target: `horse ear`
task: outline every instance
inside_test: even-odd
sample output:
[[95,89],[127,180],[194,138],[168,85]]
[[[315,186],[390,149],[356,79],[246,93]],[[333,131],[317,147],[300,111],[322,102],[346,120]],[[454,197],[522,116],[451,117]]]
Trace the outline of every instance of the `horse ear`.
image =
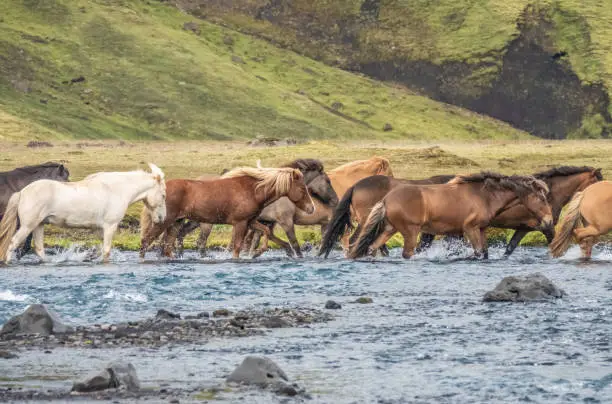
[[303,174],[297,169],[293,169],[292,176],[294,181],[295,180],[299,180],[303,178]]
[[154,176],[155,179],[159,182],[161,182],[164,178],[164,174],[161,169],[154,164],[153,163],[149,163],[149,166],[151,170],[151,172]]

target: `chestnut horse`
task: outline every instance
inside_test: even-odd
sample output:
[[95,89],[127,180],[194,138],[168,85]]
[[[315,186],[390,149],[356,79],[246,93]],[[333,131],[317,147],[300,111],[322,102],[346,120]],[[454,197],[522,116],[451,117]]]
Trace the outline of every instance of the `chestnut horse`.
[[[314,205],[304,182],[302,173],[298,170],[290,168],[257,168],[243,167],[231,170],[218,179],[198,180],[178,179],[167,181],[166,218],[163,222],[155,225],[151,224],[149,211],[144,207],[141,216],[141,246],[140,255],[142,259],[151,242],[168,229],[168,239],[163,247],[165,255],[172,256],[172,248],[183,218],[200,222],[216,224],[233,224],[233,258],[238,258],[245,234],[249,226],[257,226],[256,219],[266,205],[270,204],[282,197],[286,196],[301,209],[313,213]],[[262,231],[268,231],[264,225]]]
[[599,236],[608,233],[612,228],[612,218],[609,213],[612,208],[612,182],[602,181],[591,185],[583,191],[576,194],[570,202],[560,228],[549,247],[553,257],[560,257],[568,250],[573,235],[580,246],[583,259],[590,259],[593,245],[598,241]]
[[464,234],[473,246],[476,257],[488,258],[485,231],[494,217],[507,206],[517,199],[540,221],[542,228],[550,228],[553,224],[552,212],[547,200],[548,188],[545,183],[530,176],[506,176],[488,171],[468,176],[458,176],[445,185],[404,185],[396,188],[387,194],[383,200],[374,206],[356,243],[349,252],[349,258],[356,258],[367,254],[369,250],[376,251],[392,236],[399,231],[404,238],[403,258],[413,257],[418,235],[422,231],[433,234]]
[[[353,213],[353,218],[358,222],[358,226],[351,237],[350,241],[354,242],[358,236],[373,206],[380,201],[393,189],[399,186],[409,184],[416,185],[439,184],[446,183],[455,177],[455,175],[440,175],[431,177],[426,179],[414,180],[400,179],[382,175],[374,175],[363,179],[359,181],[347,190],[336,208],[334,212],[327,230],[324,235],[318,256],[325,254],[325,258],[327,258],[335,244],[351,227],[351,213]],[[381,245],[382,250],[386,255],[386,248]]]
[[[549,188],[549,201],[553,215],[553,224],[557,224],[562,209],[576,193],[582,191],[592,184],[603,180],[601,170],[591,167],[563,166],[532,174],[535,178],[545,181]],[[526,208],[517,201],[514,205],[499,213],[490,223],[490,227],[509,229],[514,229],[515,231],[510,241],[506,247],[505,256],[510,256],[528,232],[535,231],[538,221]],[[433,241],[434,235],[422,234],[418,250],[423,250],[429,247]],[[543,231],[548,243],[551,243],[555,235],[554,228]]]

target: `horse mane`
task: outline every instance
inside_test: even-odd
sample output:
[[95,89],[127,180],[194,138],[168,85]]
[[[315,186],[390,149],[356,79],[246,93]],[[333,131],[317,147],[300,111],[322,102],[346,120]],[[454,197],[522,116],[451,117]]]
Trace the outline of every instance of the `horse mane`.
[[81,181],[88,181],[99,177],[103,175],[107,175],[111,174],[114,176],[126,176],[131,175],[137,173],[148,174],[152,174],[143,170],[133,170],[135,171],[117,172],[99,172],[91,174],[82,179]]
[[549,190],[548,185],[543,181],[532,176],[525,176],[515,175],[509,176],[489,171],[484,171],[470,175],[459,175],[447,183],[450,184],[475,183],[481,183],[487,188],[491,190],[510,190],[520,195],[531,193],[539,193],[548,194]]
[[221,178],[233,178],[247,176],[253,178],[257,181],[256,189],[263,188],[266,193],[271,191],[278,195],[286,194],[290,189],[293,183],[293,179],[296,173],[301,177],[303,176],[300,171],[290,167],[274,168],[237,167],[222,175]]
[[306,171],[314,171],[323,172],[324,168],[323,164],[320,160],[316,159],[306,158],[308,159],[297,159],[289,163],[283,165],[280,167],[288,168],[292,168],[297,169],[303,172]]
[[43,169],[59,168],[63,166],[63,164],[50,161],[41,164],[21,167],[15,169],[14,171],[18,171],[27,173],[28,174],[33,174]]
[[390,164],[388,159],[378,156],[374,156],[369,159],[358,160],[349,162],[337,167],[331,171],[333,172],[345,169],[351,167],[363,164],[365,162],[377,162],[381,165],[379,172],[383,172],[388,168]]
[[548,170],[533,174],[534,177],[538,179],[545,180],[552,178],[550,177],[565,176],[569,176],[582,173],[589,172],[593,172],[598,180],[602,182],[603,178],[601,171],[589,166],[561,166],[559,167],[555,167]]

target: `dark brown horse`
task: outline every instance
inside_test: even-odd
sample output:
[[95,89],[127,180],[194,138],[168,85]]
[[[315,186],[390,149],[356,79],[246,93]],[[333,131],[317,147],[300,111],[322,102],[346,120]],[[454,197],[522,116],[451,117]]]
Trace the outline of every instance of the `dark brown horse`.
[[[331,209],[337,205],[338,199],[329,179],[320,160],[312,159],[297,159],[280,167],[298,169],[303,174],[305,183],[316,207],[314,213],[308,214],[299,208],[286,197],[281,198],[264,208],[258,219],[261,224],[269,227],[270,239],[279,244],[291,256],[295,254],[301,257],[301,251],[295,233],[294,224],[318,224],[323,225],[328,222]],[[201,224],[191,221],[182,225],[177,236],[178,252],[182,254],[185,237],[199,226],[201,230],[197,243],[198,250],[204,256],[207,240],[212,230],[212,224],[206,223]],[[256,252],[254,250],[258,246],[262,231],[250,229],[245,240],[245,247],[251,247],[251,251],[256,257],[266,250],[268,237],[264,242],[264,247]],[[274,236],[273,229],[276,224],[280,225],[287,234],[290,244]],[[205,179],[199,176],[199,180]]]
[[464,234],[473,246],[476,257],[488,258],[485,231],[494,217],[518,199],[538,220],[543,230],[553,227],[552,212],[547,200],[549,190],[545,183],[530,176],[506,176],[496,173],[485,172],[468,176],[458,176],[445,185],[404,185],[396,188],[387,194],[383,200],[374,206],[355,244],[350,248],[349,257],[355,258],[366,255],[369,251],[376,251],[389,240],[398,230],[404,237],[403,258],[409,258],[413,256],[418,236],[421,231],[432,234]]
[[[414,180],[402,179],[381,175],[375,175],[360,180],[347,190],[342,199],[336,208],[323,238],[319,254],[327,257],[338,240],[351,228],[352,217],[357,220],[358,225],[349,242],[353,243],[356,240],[368,217],[372,208],[379,202],[393,189],[399,186],[412,184],[413,185],[421,185],[442,184],[446,183],[455,177],[455,175],[440,175],[431,177],[426,179]],[[383,244],[381,247],[386,254],[386,249]]]
[[[549,202],[551,206],[553,217],[553,224],[557,224],[562,209],[576,193],[584,190],[590,185],[603,180],[601,169],[584,166],[580,167],[574,166],[562,166],[533,174],[534,177],[545,182],[549,188]],[[501,212],[491,221],[490,227],[509,229],[515,229],[514,233],[506,248],[505,255],[509,257],[526,234],[532,231],[537,231],[538,219],[517,201],[513,205]],[[434,235],[422,234],[418,250],[423,250],[429,247],[433,241]],[[554,229],[541,230],[550,244],[555,236]]]
[[[251,226],[258,227],[256,219],[266,205],[270,204],[282,197],[286,196],[301,209],[312,213],[314,206],[303,179],[302,173],[298,170],[290,168],[250,168],[246,167],[233,169],[220,178],[202,181],[181,179],[166,181],[166,218],[162,223],[152,224],[149,211],[144,207],[141,216],[141,247],[140,254],[142,258],[151,243],[163,232],[169,230],[167,243],[164,247],[164,254],[172,257],[172,249],[176,236],[184,218],[200,222],[218,224],[233,224],[233,258],[238,258],[246,231]],[[267,229],[264,225],[262,230],[266,233]]]
[[[13,193],[21,191],[24,187],[37,180],[42,179],[48,179],[67,182],[69,178],[69,172],[63,164],[52,162],[48,162],[37,165],[20,167],[8,172],[0,172],[0,221],[5,212],[8,202]],[[32,235],[30,234],[27,238],[22,249],[18,250],[16,254],[18,259],[31,249],[31,245]]]

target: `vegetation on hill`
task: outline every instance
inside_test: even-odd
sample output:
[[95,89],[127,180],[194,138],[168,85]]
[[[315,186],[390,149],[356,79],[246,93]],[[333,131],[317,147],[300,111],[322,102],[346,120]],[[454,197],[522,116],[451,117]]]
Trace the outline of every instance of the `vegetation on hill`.
[[402,0],[237,0],[230,2],[199,0],[172,0],[174,4],[200,17],[240,29],[329,64],[364,73],[375,78],[403,83],[435,99],[461,106],[495,117],[538,136],[549,138],[580,138],[609,137],[612,122],[609,90],[612,85],[612,9],[607,3],[596,0],[442,0],[430,1]]
[[261,136],[304,139],[449,139],[528,138],[526,134],[498,121],[452,106],[434,101],[398,86],[386,84],[332,67],[227,28],[200,21],[165,2],[129,0],[4,0],[0,24],[0,140],[61,139],[204,139],[223,140]]

